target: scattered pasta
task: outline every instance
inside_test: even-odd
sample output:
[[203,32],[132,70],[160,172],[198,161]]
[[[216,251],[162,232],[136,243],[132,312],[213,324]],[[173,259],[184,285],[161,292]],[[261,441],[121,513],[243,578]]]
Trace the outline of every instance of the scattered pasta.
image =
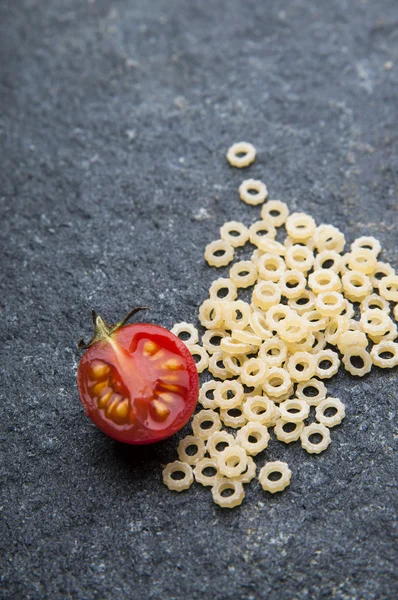
[[254,162],[256,155],[256,151],[255,147],[251,144],[246,142],[240,142],[232,145],[228,150],[226,157],[231,166],[239,168],[243,168],[248,166]]
[[[292,473],[287,464],[287,463],[279,461],[272,461],[274,462],[269,462],[261,469],[258,477],[260,484],[264,490],[273,493],[282,491],[290,484]],[[277,478],[270,478],[275,474]]]

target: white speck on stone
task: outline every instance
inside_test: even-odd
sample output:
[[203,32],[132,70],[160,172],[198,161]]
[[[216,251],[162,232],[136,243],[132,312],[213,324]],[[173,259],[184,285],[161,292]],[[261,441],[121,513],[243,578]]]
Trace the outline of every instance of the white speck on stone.
[[207,209],[203,207],[201,207],[198,212],[194,215],[194,219],[198,221],[206,220],[211,218],[211,216]]
[[129,141],[131,141],[135,139],[136,135],[136,131],[132,129],[128,129],[130,130],[126,130],[126,134],[128,138]]
[[391,70],[393,67],[394,66],[392,61],[387,61],[386,63],[385,61],[384,68],[386,70]]

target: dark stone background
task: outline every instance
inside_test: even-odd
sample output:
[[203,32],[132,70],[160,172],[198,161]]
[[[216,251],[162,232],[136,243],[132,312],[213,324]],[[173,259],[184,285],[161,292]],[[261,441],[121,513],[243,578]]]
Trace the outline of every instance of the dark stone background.
[[[252,0],[2,0],[0,5],[1,267],[0,301],[2,312],[1,372],[2,598],[41,599],[290,599],[294,598],[389,599],[397,598],[397,373],[377,370],[359,381],[342,372],[328,387],[348,405],[345,423],[333,431],[331,447],[322,456],[308,455],[296,444],[288,447],[274,440],[259,459],[287,459],[293,471],[292,486],[273,498],[253,482],[241,508],[230,512],[213,505],[209,491],[197,485],[179,496],[162,486],[160,465],[174,459],[177,438],[150,448],[122,447],[100,434],[84,415],[76,389],[77,339],[91,335],[90,310],[93,306],[110,321],[120,319],[134,304],[152,305],[151,320],[168,327],[180,319],[196,322],[197,310],[216,274],[202,259],[205,244],[217,237],[219,226],[227,219],[255,220],[259,211],[240,202],[236,190],[243,177],[262,177],[273,196],[343,229],[349,242],[362,233],[374,235],[383,242],[383,257],[397,268],[398,124],[398,5],[396,0],[288,0],[283,2]],[[229,144],[243,139],[256,144],[258,161],[244,172],[229,167],[224,157]]]

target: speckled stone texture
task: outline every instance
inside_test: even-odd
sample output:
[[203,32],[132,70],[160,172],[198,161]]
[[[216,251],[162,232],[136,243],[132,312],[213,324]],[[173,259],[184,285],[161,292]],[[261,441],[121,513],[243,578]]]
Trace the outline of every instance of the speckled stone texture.
[[[398,3],[394,0],[286,0],[199,0],[2,0],[0,7],[1,80],[0,89],[1,317],[1,448],[2,454],[1,597],[5,599],[79,599],[188,600],[393,599],[397,597],[397,371],[376,370],[359,381],[343,372],[329,383],[330,394],[341,397],[347,407],[347,419],[332,432],[332,444],[322,456],[307,455],[296,443],[286,447],[274,439],[257,460],[287,460],[293,472],[291,488],[273,498],[253,482],[241,507],[230,512],[213,505],[209,491],[199,485],[178,496],[161,484],[161,465],[173,460],[179,436],[151,448],[124,447],[103,436],[85,416],[76,391],[77,339],[91,335],[90,308],[94,308],[111,321],[120,319],[134,304],[151,305],[150,319],[169,328],[178,320],[197,322],[197,310],[217,272],[204,265],[203,250],[225,220],[255,221],[259,211],[240,202],[236,191],[243,177],[263,178],[273,196],[287,201],[292,210],[308,211],[317,221],[337,224],[350,242],[358,235],[373,234],[383,243],[383,257],[397,268]],[[224,157],[229,144],[241,140],[252,141],[258,150],[257,162],[244,172],[229,167]]]

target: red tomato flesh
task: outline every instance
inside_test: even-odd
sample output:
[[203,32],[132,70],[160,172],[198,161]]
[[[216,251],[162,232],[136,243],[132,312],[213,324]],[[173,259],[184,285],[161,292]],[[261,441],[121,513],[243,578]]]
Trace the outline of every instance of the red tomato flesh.
[[78,368],[78,384],[80,396],[86,413],[99,428],[109,436],[119,441],[130,444],[148,444],[170,437],[184,426],[191,416],[197,403],[199,383],[196,365],[188,349],[182,341],[169,331],[160,326],[149,324],[133,324],[124,326],[114,332],[108,337],[94,343],[83,355]]

